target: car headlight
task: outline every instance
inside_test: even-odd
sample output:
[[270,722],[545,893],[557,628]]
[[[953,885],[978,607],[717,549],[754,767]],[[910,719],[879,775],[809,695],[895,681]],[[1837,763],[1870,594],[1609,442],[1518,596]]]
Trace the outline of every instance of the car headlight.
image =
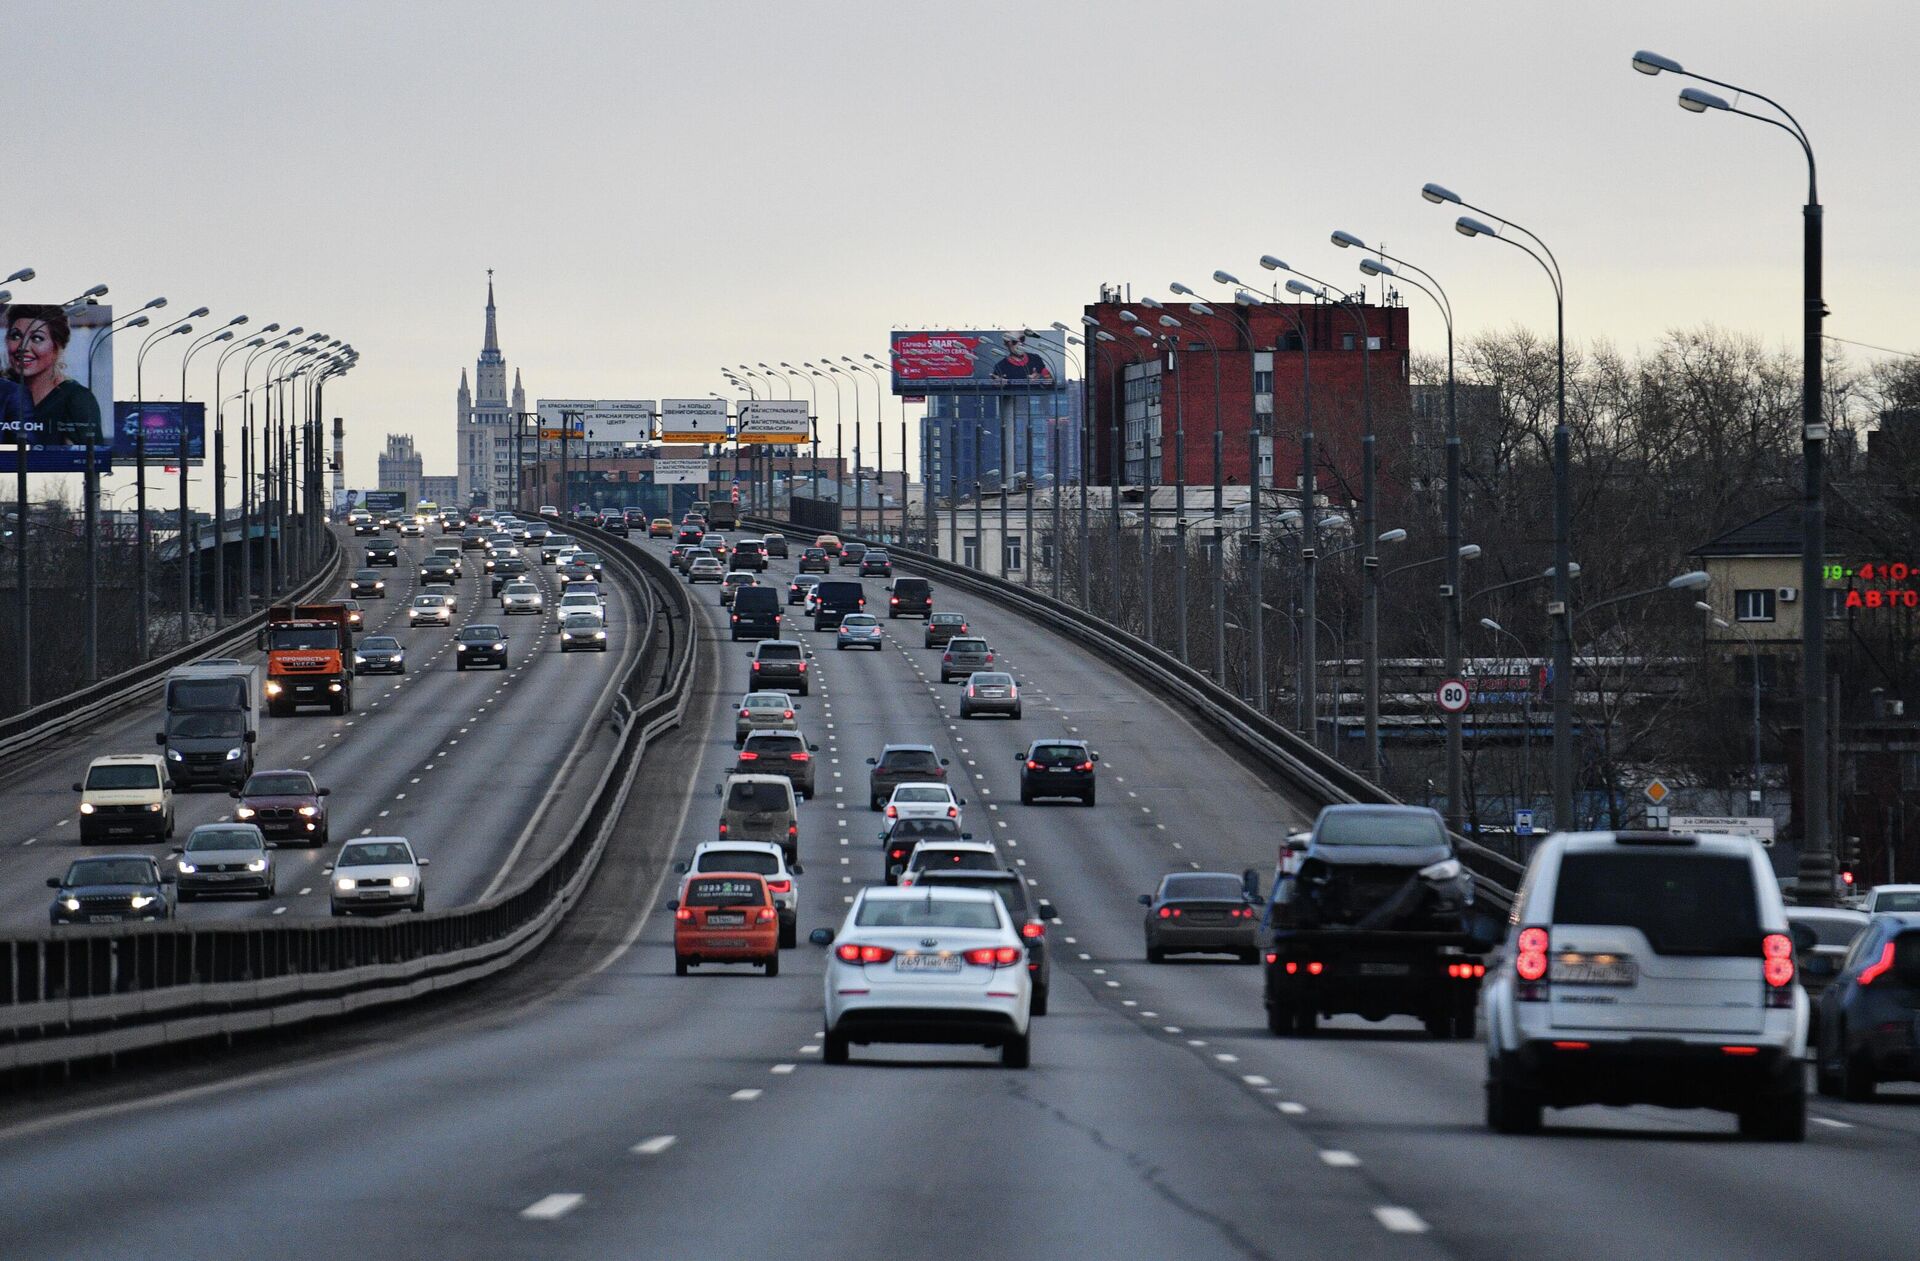
[[463,652],[467,650],[468,645],[464,643],[456,643],[456,652]]
[[61,906],[66,910],[71,912],[80,910],[80,901],[75,897],[70,895],[60,899]]
[[163,804],[159,802],[153,802],[146,805],[146,811],[153,813],[160,813],[164,808]]
[[244,746],[238,746],[228,750],[224,760],[231,761],[240,760],[244,755]]
[[377,581],[373,584],[375,590],[383,590],[385,585],[383,580]]
[[337,682],[329,684],[329,691],[336,693],[341,692],[343,689],[341,684]]
[[599,630],[594,633],[594,637],[600,640],[604,640],[607,636],[605,630]]
[[242,805],[237,807],[234,812],[236,819],[246,819],[254,817],[257,811],[253,808]]
[[355,665],[364,665],[367,663],[367,659],[363,656],[356,653],[354,659]]
[[298,813],[304,817],[315,817],[319,812],[318,806],[307,805],[298,808]]
[[156,900],[153,896],[145,894],[134,894],[130,899],[129,904],[135,910],[142,909]]
[[504,651],[505,647],[504,642],[497,642],[492,645],[493,650],[498,651]]
[[356,879],[349,877],[342,877],[336,880],[336,889],[342,891],[353,891],[356,887]]
[[84,815],[88,815],[94,813],[94,806],[90,803],[83,801],[79,807],[79,812]]
[[177,762],[184,762],[184,757],[177,751],[170,748],[166,752],[167,760]]
[[404,875],[397,875],[392,878],[391,884],[393,888],[399,889],[403,889],[411,887],[412,883],[411,877]]
[[1418,873],[1422,879],[1434,882],[1443,882],[1450,881],[1460,876],[1462,869],[1460,862],[1455,858],[1449,858],[1420,869]]
[[282,685],[276,682],[269,681],[265,686],[266,693],[270,696],[278,696],[283,690]]
[[254,872],[261,872],[266,870],[267,862],[266,858],[261,858],[250,861],[247,865],[247,870]]
[[178,861],[178,869],[181,874],[197,874],[197,867],[193,864],[183,859]]

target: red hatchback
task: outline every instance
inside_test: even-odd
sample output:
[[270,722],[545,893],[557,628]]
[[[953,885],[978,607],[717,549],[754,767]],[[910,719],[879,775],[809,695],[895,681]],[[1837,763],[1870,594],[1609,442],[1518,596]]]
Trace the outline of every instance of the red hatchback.
[[762,965],[768,977],[779,975],[779,915],[764,875],[737,872],[701,872],[684,878],[679,897],[668,904],[675,914],[674,941],[676,975],[686,975],[690,967],[706,963],[745,963]]

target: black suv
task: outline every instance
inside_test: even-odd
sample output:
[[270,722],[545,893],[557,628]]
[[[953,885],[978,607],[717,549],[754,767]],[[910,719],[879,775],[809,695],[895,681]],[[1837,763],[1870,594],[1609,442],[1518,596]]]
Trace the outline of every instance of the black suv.
[[783,608],[778,591],[773,586],[757,586],[739,588],[733,597],[730,624],[731,640],[775,638],[779,637],[783,615]]
[[752,660],[751,690],[784,690],[804,696],[809,694],[808,663],[803,645],[797,641],[767,640],[759,643],[749,656]]
[[1027,953],[1027,964],[1032,987],[1031,1015],[1046,1015],[1050,991],[1051,968],[1046,946],[1046,923],[1056,918],[1057,912],[1050,902],[1037,899],[1030,904],[1023,876],[1009,871],[957,870],[934,868],[919,872],[914,880],[917,888],[950,887],[990,889],[1000,897],[1011,919],[1019,927]]
[[1369,928],[1460,933],[1467,930],[1473,899],[1472,877],[1458,862],[1441,815],[1428,807],[1383,805],[1335,805],[1322,809],[1306,842],[1289,839],[1285,848],[1300,856],[1292,878],[1278,882],[1273,894],[1272,923],[1277,928],[1312,929],[1326,926],[1349,927],[1363,922]]
[[902,577],[894,579],[889,588],[888,613],[889,619],[905,616],[915,616],[930,620],[933,613],[933,595],[930,582],[923,578]]
[[629,525],[625,516],[608,513],[601,518],[600,528],[610,534],[621,537],[629,537]]
[[735,543],[730,563],[733,568],[739,570],[765,571],[768,567],[768,559],[764,543],[758,539],[742,539]]
[[463,528],[461,535],[460,545],[463,551],[484,550],[487,546],[488,528],[477,524],[472,524]]
[[827,552],[823,548],[810,547],[803,552],[799,560],[797,572],[801,574],[812,573],[826,574],[831,572],[832,564]]
[[865,604],[865,592],[861,582],[849,580],[827,580],[817,584],[815,588],[816,601],[814,606],[812,628],[816,631],[838,628],[845,615],[863,611]]
[[892,563],[889,555],[885,551],[871,550],[862,555],[858,572],[861,577],[892,577]]
[[143,853],[89,856],[72,861],[64,877],[48,877],[47,886],[58,891],[49,910],[51,925],[139,921],[163,921],[173,919],[173,906],[166,887],[176,880],[171,873],[162,873],[156,859]]
[[879,811],[899,785],[907,783],[947,783],[947,760],[939,757],[933,746],[924,744],[890,744],[883,747],[880,757],[866,759],[872,769],[869,774],[869,792],[870,810]]
[[492,665],[504,670],[508,667],[507,634],[501,626],[492,624],[470,624],[460,629],[456,639],[456,668],[462,672],[471,666]]
[[1021,763],[1020,782],[1021,804],[1030,804],[1041,797],[1076,797],[1086,806],[1094,806],[1096,799],[1095,767],[1100,755],[1091,751],[1083,739],[1054,738],[1035,740],[1025,754],[1016,753],[1014,758]]
[[366,560],[368,566],[384,565],[394,567],[398,566],[398,545],[396,540],[382,537],[376,537],[368,541],[365,546]]
[[349,596],[359,599],[386,599],[385,580],[371,569],[363,569],[355,572],[349,582]]

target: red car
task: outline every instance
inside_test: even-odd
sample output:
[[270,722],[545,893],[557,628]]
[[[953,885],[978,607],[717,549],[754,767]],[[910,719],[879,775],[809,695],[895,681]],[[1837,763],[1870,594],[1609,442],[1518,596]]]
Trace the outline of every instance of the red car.
[[329,838],[328,817],[325,799],[332,790],[317,786],[309,772],[296,769],[255,771],[240,789],[230,794],[237,801],[233,812],[235,821],[257,825],[269,840],[298,841],[315,846],[324,845]]
[[758,963],[769,977],[779,975],[779,917],[764,875],[741,872],[699,872],[683,879],[679,897],[668,904],[675,914],[674,941],[676,975],[685,976],[691,967],[707,963]]

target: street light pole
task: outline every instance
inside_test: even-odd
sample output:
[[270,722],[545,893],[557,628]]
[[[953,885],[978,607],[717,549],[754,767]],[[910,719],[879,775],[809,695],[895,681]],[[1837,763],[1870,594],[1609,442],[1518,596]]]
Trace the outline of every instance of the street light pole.
[[[85,677],[88,685],[98,681],[98,560],[99,542],[98,533],[100,492],[96,442],[88,445],[84,483],[86,617],[83,640],[84,646]],[[166,306],[166,298],[159,297],[150,301],[133,314],[110,325],[90,347],[87,368],[87,389],[92,390],[94,356],[118,332],[127,328],[146,327],[152,322],[145,312]]]
[[1808,189],[1803,218],[1802,579],[1802,835],[1797,894],[1802,905],[1831,905],[1835,876],[1828,763],[1828,680],[1826,664],[1824,543],[1825,539],[1824,472],[1828,429],[1823,410],[1823,322],[1826,312],[1823,295],[1823,209],[1818,196],[1816,162],[1808,135],[1792,114],[1771,98],[1745,88],[1684,70],[1678,62],[1643,50],[1633,55],[1633,68],[1650,76],[1668,72],[1726,89],[1769,105],[1784,121],[1739,108],[1719,96],[1695,89],[1682,90],[1678,103],[1693,114],[1717,109],[1778,127],[1796,139],[1807,161]]
[[[254,543],[252,535],[253,483],[262,466],[254,452],[253,389],[249,380],[253,361],[263,355],[272,355],[292,345],[288,338],[254,349],[243,362],[242,417],[241,523],[243,544],[241,556],[240,616],[245,617],[251,614],[254,564]],[[277,324],[262,330],[263,338],[277,331]],[[302,330],[296,328],[288,337]]]
[[[265,326],[261,334],[243,343],[237,342],[219,354],[216,360],[214,400],[215,404],[214,449],[214,514],[216,522],[216,542],[214,558],[214,578],[215,594],[213,611],[216,629],[223,626],[228,607],[225,556],[224,519],[226,502],[224,487],[225,474],[224,407],[225,398],[220,385],[224,363],[235,354],[256,349],[264,345],[268,335],[278,330],[278,323]],[[245,535],[243,527],[241,555],[245,556]]]
[[135,474],[136,484],[136,559],[137,587],[135,615],[136,662],[145,662],[149,651],[148,618],[149,584],[145,464],[145,432],[143,370],[144,359],[150,348],[159,338],[191,334],[193,330],[190,320],[206,315],[209,308],[200,307],[179,320],[163,325],[145,338],[136,356]]
[[[225,326],[190,343],[182,358],[180,402],[181,408],[179,487],[180,645],[184,648],[191,640],[191,616],[194,561],[198,539],[192,525],[188,492],[190,465],[186,420],[188,368],[194,356],[206,346],[234,339],[233,329],[247,322],[248,316],[241,314],[228,321]],[[216,521],[216,551],[219,545],[218,523]]]

